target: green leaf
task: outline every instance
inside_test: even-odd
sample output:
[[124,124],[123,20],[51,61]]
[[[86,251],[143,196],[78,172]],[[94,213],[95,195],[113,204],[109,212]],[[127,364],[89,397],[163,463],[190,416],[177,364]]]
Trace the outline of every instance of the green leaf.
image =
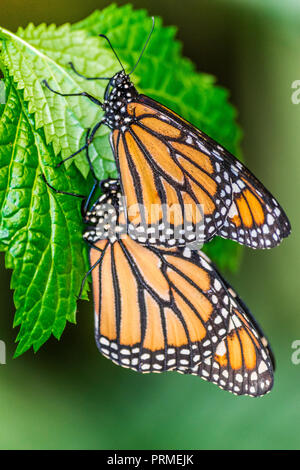
[[[19,344],[15,355],[20,354],[33,345],[35,352],[52,334],[59,339],[67,321],[75,322],[76,300],[83,276],[87,269],[87,264],[80,230],[81,220],[80,209],[74,198],[62,195],[55,195],[46,185],[41,177],[41,167],[48,176],[54,171],[46,167],[56,160],[51,147],[46,144],[43,130],[35,131],[32,117],[28,112],[21,93],[11,81],[7,81],[7,103],[0,120],[0,205],[1,209],[0,240],[2,250],[6,250],[6,266],[14,271],[10,286],[15,289],[14,298],[16,309],[14,325],[21,325],[18,336]],[[82,186],[81,177],[76,169],[73,168],[60,173],[60,182],[64,182],[64,190],[69,191]],[[56,183],[54,174],[50,182]]]
[[[86,81],[73,73],[68,64],[71,60],[79,72],[88,76],[112,76],[120,67],[105,39],[97,37],[99,33],[108,34],[127,71],[135,65],[151,26],[151,20],[145,10],[135,10],[129,5],[120,8],[112,5],[102,11],[97,11],[80,23],[57,27],[53,25],[28,26],[14,34],[0,27],[1,48],[0,65],[5,73],[7,89],[7,104],[0,106],[0,249],[6,251],[6,265],[13,270],[12,283],[16,308],[15,325],[20,326],[16,356],[33,346],[35,352],[52,334],[59,339],[67,320],[75,322],[76,300],[82,279],[87,269],[87,248],[82,239],[82,224],[78,199],[52,192],[40,177],[43,172],[54,187],[69,192],[88,194],[92,183],[85,155],[79,155],[58,170],[53,168],[57,162],[73,153],[83,144],[86,130],[102,118],[102,109],[83,97],[60,97],[51,92],[40,83],[45,78],[55,90],[68,93],[86,91],[102,100],[106,81]],[[140,91],[160,101],[206,132],[235,154],[239,154],[240,131],[235,122],[236,113],[228,101],[228,92],[215,84],[215,79],[209,75],[196,72],[193,64],[181,55],[181,44],[175,40],[176,28],[164,26],[158,17],[153,36],[133,76],[134,82]],[[116,175],[115,162],[108,141],[109,128],[102,126],[91,148],[91,156],[99,179]],[[203,248],[221,268],[237,269],[240,250],[238,244],[216,238]]]

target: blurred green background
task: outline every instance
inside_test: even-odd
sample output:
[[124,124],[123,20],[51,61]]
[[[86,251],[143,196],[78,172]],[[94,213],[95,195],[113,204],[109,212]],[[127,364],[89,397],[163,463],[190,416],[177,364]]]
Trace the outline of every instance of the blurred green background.
[[[285,449],[300,448],[300,367],[291,363],[292,341],[300,339],[299,280],[299,235],[300,106],[291,103],[292,81],[300,79],[300,5],[299,1],[255,0],[188,0],[182,2],[171,0],[133,0],[135,8],[147,8],[150,14],[162,16],[165,24],[178,26],[178,36],[184,46],[184,54],[195,62],[199,70],[215,75],[219,83],[230,90],[232,102],[239,111],[238,121],[244,132],[242,147],[247,164],[281,202],[292,223],[293,234],[277,248],[264,252],[245,249],[240,272],[226,276],[248,305],[270,339],[277,361],[274,390],[268,396],[258,399],[233,396],[195,377],[182,376],[175,373],[141,375],[116,366],[98,354],[93,337],[93,307],[91,302],[79,303],[77,325],[68,325],[60,342],[50,339],[35,356],[31,351],[16,360],[12,359],[16,332],[12,328],[14,307],[9,287],[10,273],[4,270],[4,256],[1,256],[1,297],[0,338],[7,344],[7,364],[0,366],[0,449]],[[97,8],[101,9],[112,2],[101,0],[53,0],[46,4],[37,0],[1,0],[1,26],[13,31],[31,21],[37,24],[43,22],[59,24],[81,20]]]

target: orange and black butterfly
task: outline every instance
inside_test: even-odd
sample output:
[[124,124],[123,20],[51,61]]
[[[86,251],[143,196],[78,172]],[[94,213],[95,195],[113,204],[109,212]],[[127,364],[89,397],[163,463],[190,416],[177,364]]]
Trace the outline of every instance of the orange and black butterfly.
[[119,365],[141,372],[153,372],[176,371],[188,374],[195,374],[233,393],[260,396],[271,390],[273,383],[273,370],[272,355],[261,331],[242,302],[203,253],[191,250],[187,247],[167,247],[141,244],[130,238],[126,230],[127,223],[118,180],[105,180],[101,185],[104,193],[85,214],[84,222],[88,225],[83,237],[90,244],[90,262],[92,275],[95,316],[95,336],[97,345],[101,353]]
[[[73,157],[90,144],[100,126],[104,124],[111,128],[111,144],[120,177],[122,192],[127,199],[126,206],[130,237],[142,243],[170,246],[181,246],[193,241],[206,242],[216,235],[234,240],[252,248],[270,248],[275,246],[290,233],[290,225],[286,215],[276,200],[246,167],[225,149],[212,139],[175,113],[153,99],[138,92],[131,81],[130,76],[140,60],[153,30],[153,27],[135,67],[127,74],[113,48],[112,48],[123,69],[111,78],[97,77],[83,77],[89,80],[98,79],[108,80],[103,102],[87,93],[64,94],[54,90],[44,81],[45,85],[52,91],[63,96],[85,96],[97,105],[101,106],[104,112],[103,119],[94,126],[85,145],[68,158]],[[74,72],[80,75],[71,63]]]

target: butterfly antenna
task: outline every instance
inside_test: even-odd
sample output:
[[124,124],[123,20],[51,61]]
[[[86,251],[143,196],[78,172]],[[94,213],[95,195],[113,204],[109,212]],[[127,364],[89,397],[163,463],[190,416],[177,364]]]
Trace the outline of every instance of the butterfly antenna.
[[146,48],[148,44],[154,29],[155,23],[155,19],[156,18],[152,17],[152,25],[151,30],[144,45],[139,57],[136,63],[133,68],[128,75],[131,75],[136,68],[140,61]]
[[118,56],[109,39],[106,35],[102,34],[99,34],[99,37],[101,37],[105,39],[108,43],[113,52],[119,63],[123,71],[125,72],[125,70],[121,62],[119,57]]

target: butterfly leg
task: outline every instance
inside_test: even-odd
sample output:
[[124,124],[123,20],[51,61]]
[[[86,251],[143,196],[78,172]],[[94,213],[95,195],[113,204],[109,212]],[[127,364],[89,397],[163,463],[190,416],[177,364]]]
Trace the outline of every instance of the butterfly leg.
[[94,183],[89,195],[83,203],[81,209],[83,217],[85,216],[92,196],[95,190],[98,183],[98,179],[95,172],[89,153],[89,146],[93,140],[94,137],[97,131],[100,127],[103,122],[102,120],[96,124],[92,130],[88,128],[86,135],[86,141],[85,145],[76,152],[60,162],[57,167],[61,166],[65,161],[76,156],[80,152],[86,148],[86,155],[89,166],[93,177]]
[[96,104],[101,107],[102,107],[102,103],[99,100],[88,93],[87,92],[73,93],[65,93],[59,92],[51,88],[46,80],[43,80],[42,83],[52,92],[56,94],[64,97],[71,96],[84,96],[86,97],[95,104]]
[[77,71],[73,63],[71,62],[69,62],[69,64],[74,73],[80,77],[85,79],[86,80],[110,80],[110,78],[106,77],[87,77]]
[[83,218],[86,216],[90,202],[91,199],[93,195],[98,184],[98,180],[95,180],[92,188],[87,198],[83,199],[81,207],[81,213]]
[[[82,151],[85,149],[88,149],[88,147],[92,142],[96,133],[104,121],[103,122],[103,119],[97,123],[92,130],[88,129],[87,132],[86,139],[86,143],[79,149],[68,157],[64,159],[56,165],[56,168],[58,168],[64,163],[68,160],[76,156]],[[94,170],[89,156],[87,153],[87,158],[89,165],[94,177],[95,177],[95,175]]]

